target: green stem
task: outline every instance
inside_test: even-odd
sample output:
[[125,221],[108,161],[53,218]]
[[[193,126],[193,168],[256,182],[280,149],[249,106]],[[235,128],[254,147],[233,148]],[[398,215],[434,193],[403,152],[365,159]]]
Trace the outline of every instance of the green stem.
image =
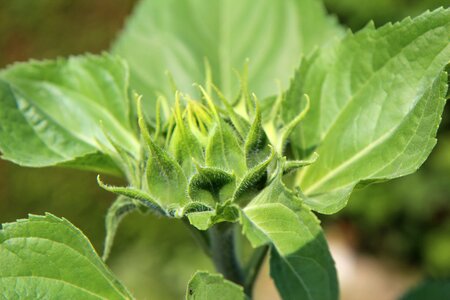
[[234,224],[226,222],[222,222],[215,225],[209,229],[211,255],[215,266],[218,272],[222,273],[225,278],[240,285],[244,286],[244,277],[242,268],[240,265],[236,252]]

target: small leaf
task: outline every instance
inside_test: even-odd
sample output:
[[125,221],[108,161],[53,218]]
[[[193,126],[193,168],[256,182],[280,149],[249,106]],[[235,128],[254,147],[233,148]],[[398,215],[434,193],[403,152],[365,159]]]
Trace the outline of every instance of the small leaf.
[[108,185],[102,182],[99,175],[97,181],[100,187],[110,192],[136,200],[144,206],[150,208],[154,212],[160,215],[166,215],[166,212],[156,200],[152,198],[152,196],[139,189],[131,187],[120,187]]
[[214,216],[212,216],[211,221],[211,225],[214,225],[221,222],[228,222],[233,223],[239,220],[240,213],[239,212],[239,207],[231,202],[232,201],[228,201],[225,203],[216,205],[216,209],[215,207],[216,212]]
[[186,300],[209,300],[213,299],[218,300],[243,300],[247,299],[243,291],[242,287],[224,279],[222,275],[198,271],[193,277],[190,281],[188,285],[187,291]]
[[190,224],[200,230],[204,231],[211,227],[212,226],[211,221],[212,217],[215,215],[215,211],[202,211],[200,212],[191,212],[186,214],[188,218]]
[[288,174],[291,172],[298,170],[298,169],[312,164],[318,159],[319,156],[315,151],[311,156],[310,158],[303,160],[290,160],[285,162],[283,166],[283,174]]
[[233,201],[243,207],[264,187],[267,180],[268,168],[275,156],[275,152],[273,148],[269,147],[270,154],[261,162],[248,171],[238,185],[233,196]]
[[115,277],[98,256],[89,241],[82,232],[66,220],[48,214],[44,216],[38,216],[30,215],[28,219],[5,224],[0,231],[0,284],[1,295],[6,299],[104,299],[134,299],[126,289]]
[[0,150],[3,154],[3,158],[25,166],[37,167],[61,165],[118,174],[118,170],[109,156],[118,155],[103,133],[101,121],[113,140],[136,158],[139,157],[140,147],[139,142],[131,124],[130,115],[130,105],[128,97],[128,72],[126,64],[119,58],[108,55],[97,56],[88,55],[50,61],[17,63],[0,72]]
[[240,216],[239,211],[239,206],[235,205],[230,201],[223,203],[217,203],[214,210],[211,209],[207,210],[206,209],[194,211],[190,211],[186,213],[186,217],[187,216],[191,225],[195,226],[198,230],[207,230],[212,226],[218,223],[225,222],[229,222],[233,223],[238,221]]
[[246,139],[245,144],[245,153],[247,166],[249,169],[255,166],[264,160],[268,157],[271,151],[270,146],[270,142],[266,135],[262,126],[261,119],[261,114],[258,102],[255,102],[255,116],[249,132]]
[[212,211],[213,209],[213,208],[201,202],[189,202],[188,204],[184,206],[180,215],[183,216],[186,214],[192,213],[195,212],[199,212]]
[[213,206],[217,203],[223,202],[231,198],[234,190],[236,181],[235,176],[220,169],[208,167],[204,167],[197,165],[197,173],[193,175],[189,181],[188,190],[188,194],[193,201],[198,201]]
[[215,215],[215,210],[211,207],[208,206],[203,203],[195,202],[190,202],[183,208],[179,215],[179,217],[187,216],[190,224],[200,230],[206,230],[210,227],[210,223],[211,217]]
[[107,260],[114,242],[115,235],[118,227],[121,221],[125,216],[134,211],[137,210],[137,206],[135,202],[131,199],[127,197],[119,196],[109,208],[106,217],[105,223],[106,231],[106,235],[104,248],[102,257],[103,261]]

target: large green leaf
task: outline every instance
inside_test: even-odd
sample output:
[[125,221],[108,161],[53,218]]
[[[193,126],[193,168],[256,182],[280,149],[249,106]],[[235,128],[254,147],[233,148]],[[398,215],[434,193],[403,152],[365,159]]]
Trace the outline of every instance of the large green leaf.
[[272,243],[271,260],[271,274],[283,299],[337,299],[338,295],[337,280],[333,262],[318,221],[310,211],[306,209],[296,213],[280,203],[270,203],[246,207],[243,211],[242,221],[244,228],[244,232],[254,247]]
[[[109,140],[121,146],[128,154],[138,157],[139,149],[139,142],[132,128],[130,117],[130,106],[128,94],[128,71],[126,65],[121,59],[106,54],[101,56],[90,55],[50,61],[18,63],[0,72],[0,149],[4,158],[25,166],[41,167],[62,164],[83,168],[112,172],[117,169],[109,157],[102,154],[111,152],[114,158],[115,151]],[[108,138],[103,132],[108,132]]]
[[302,108],[302,94],[308,94],[311,99],[311,110],[291,136],[291,141],[299,159],[305,157],[315,150],[319,155],[317,161],[303,170],[296,181],[309,198],[307,202],[312,208],[323,213],[333,213],[344,206],[353,188],[358,184],[390,179],[414,172],[424,161],[436,143],[435,136],[444,106],[447,87],[447,75],[441,72],[450,60],[450,9],[440,9],[424,14],[414,19],[406,19],[399,23],[386,25],[377,30],[371,25],[355,35],[349,34],[342,40],[321,49],[303,62],[286,96],[283,108],[283,117],[285,122],[292,120]]
[[0,232],[0,298],[5,299],[133,299],[131,295],[114,276],[101,260],[86,237],[75,227],[66,220],[48,214],[44,216],[31,216],[27,219],[12,223],[4,224]]
[[298,197],[282,183],[281,171],[260,194],[246,207],[242,211],[241,221],[243,225],[243,231],[254,247],[258,247],[267,244],[273,245],[271,252],[271,274],[283,299],[334,299],[338,298],[337,276],[333,261],[319,223],[314,214],[306,207],[302,205]]
[[237,89],[238,81],[233,69],[240,70],[248,57],[250,61],[249,81],[251,89],[261,98],[274,94],[278,91],[275,80],[280,80],[283,86],[287,84],[295,68],[299,63],[301,54],[309,53],[314,47],[322,44],[335,35],[340,34],[341,30],[336,24],[334,20],[327,17],[320,1],[314,0],[217,0],[213,1],[187,0],[143,0],[137,8],[128,23],[126,28],[113,47],[114,52],[124,57],[130,63],[132,86],[153,102],[156,94],[161,93],[172,99],[173,92],[169,81],[165,75],[166,70],[170,72],[180,90],[194,95],[196,91],[192,86],[193,82],[201,83],[205,82],[205,57],[210,64],[213,80],[227,97],[233,96]]
[[243,291],[243,288],[229,281],[224,279],[222,275],[216,274],[211,274],[207,272],[197,272],[194,276],[189,283],[187,291],[186,300],[208,300],[212,299],[221,300],[242,300],[247,299]]

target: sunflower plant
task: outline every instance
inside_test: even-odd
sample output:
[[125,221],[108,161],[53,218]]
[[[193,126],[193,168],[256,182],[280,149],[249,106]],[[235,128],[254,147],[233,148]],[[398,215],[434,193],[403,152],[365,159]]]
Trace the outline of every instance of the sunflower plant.
[[57,166],[75,168],[124,177],[127,186],[112,186],[98,176],[98,185],[118,196],[106,214],[107,235],[102,259],[98,256],[85,235],[66,219],[47,214],[3,224],[0,233],[0,297],[4,299],[133,299],[132,295],[109,270],[106,264],[119,223],[129,212],[138,211],[185,222],[200,246],[213,262],[217,273],[201,271],[194,274],[186,289],[186,299],[252,299],[253,286],[265,258],[269,257],[271,275],[282,299],[337,299],[339,293],[335,266],[316,213],[333,214],[344,208],[354,188],[411,174],[423,163],[436,143],[435,137],[447,97],[448,76],[446,71],[450,58],[450,10],[442,8],[377,28],[371,23],[357,33],[347,31],[326,15],[321,3],[314,0],[219,0],[215,1],[175,0],[142,0],[108,53],[13,64],[0,72],[0,149],[3,159],[28,167]]

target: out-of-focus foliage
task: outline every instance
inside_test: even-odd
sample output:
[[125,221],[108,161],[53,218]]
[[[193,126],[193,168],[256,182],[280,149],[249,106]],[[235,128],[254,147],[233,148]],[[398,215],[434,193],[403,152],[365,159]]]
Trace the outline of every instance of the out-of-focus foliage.
[[324,0],[325,3],[329,12],[337,15],[340,21],[348,26],[354,31],[358,30],[368,23],[369,20],[373,20],[377,27],[389,22],[400,20],[408,16],[416,16],[426,10],[432,10],[441,6],[448,7],[448,0],[379,0],[375,1],[371,0]]
[[99,0],[94,1],[84,0],[41,0],[37,1],[19,0],[9,1],[0,1],[0,67],[17,60],[27,60],[32,57],[37,59],[71,55],[86,52],[97,52],[107,49],[111,41],[123,26],[124,19],[129,13],[136,0],[123,0],[119,1]]

